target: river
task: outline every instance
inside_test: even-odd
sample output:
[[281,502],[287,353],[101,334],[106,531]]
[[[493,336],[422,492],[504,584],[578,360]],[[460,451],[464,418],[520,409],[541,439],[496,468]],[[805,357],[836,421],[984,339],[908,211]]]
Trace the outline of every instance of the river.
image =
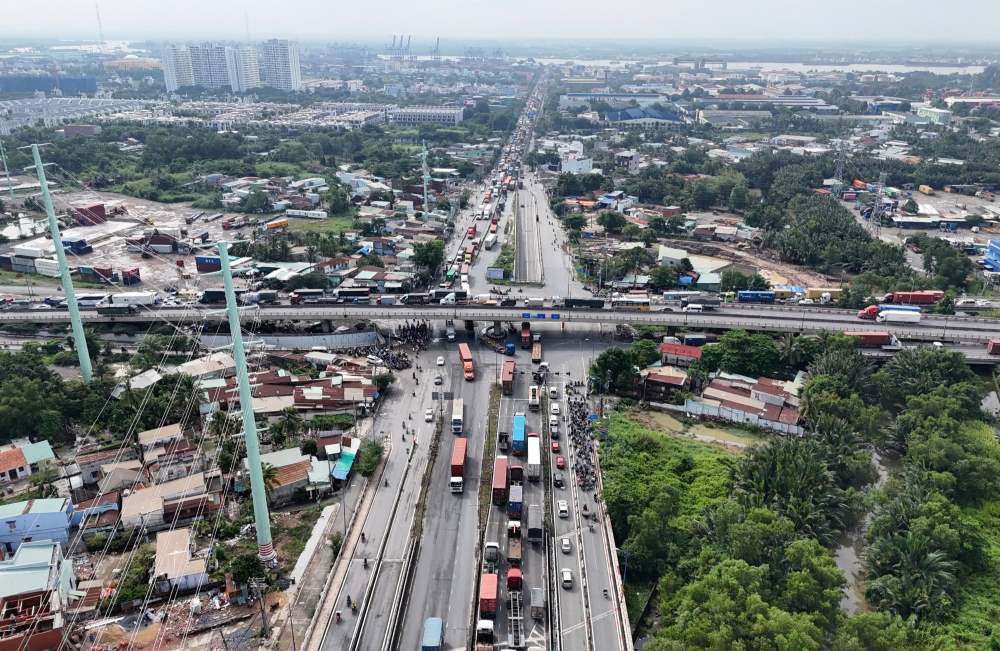
[[[869,609],[864,594],[864,567],[863,558],[865,530],[870,517],[869,512],[861,523],[841,536],[839,545],[834,551],[834,559],[836,564],[844,573],[847,581],[841,601],[841,608],[850,614]],[[869,488],[869,492],[880,487],[888,477],[890,468],[894,462],[886,459],[876,452],[872,454],[877,474],[876,482]]]

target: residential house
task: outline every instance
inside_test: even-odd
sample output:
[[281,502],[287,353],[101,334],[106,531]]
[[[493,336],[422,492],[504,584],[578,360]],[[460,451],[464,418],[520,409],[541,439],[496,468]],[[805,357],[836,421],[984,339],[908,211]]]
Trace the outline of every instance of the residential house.
[[26,441],[18,441],[0,449],[0,484],[8,483],[29,477],[32,473],[37,472],[46,464],[55,461],[55,456],[48,442],[44,441],[33,443]]
[[64,558],[60,542],[49,540],[38,540],[23,543],[12,556],[0,561],[0,651],[45,651],[63,648],[66,619],[66,612],[77,586],[72,563]]
[[64,545],[68,543],[68,531],[72,522],[73,505],[68,498],[49,498],[21,501],[0,506],[0,545],[9,557],[22,543],[34,540],[51,540]]
[[206,473],[198,472],[189,476],[154,485],[134,491],[122,499],[121,518],[122,526],[128,529],[143,526],[148,530],[153,531],[199,517],[206,517],[221,506],[221,497],[206,486]]
[[665,365],[672,365],[689,366],[699,359],[702,354],[702,349],[698,347],[676,343],[661,343],[659,349],[661,357],[661,363]]
[[685,403],[685,410],[688,415],[712,418],[747,424],[782,433],[797,435],[803,434],[804,430],[800,423],[798,392],[804,382],[804,374],[800,374],[794,381],[784,382],[768,378],[750,378],[733,374],[719,373],[709,383],[700,397],[688,399]]
[[641,391],[642,400],[648,402],[669,403],[673,401],[676,391],[687,387],[688,377],[686,371],[670,366],[662,366],[660,367],[651,367],[640,371],[641,382],[642,386]]
[[117,491],[113,491],[88,500],[82,501],[75,504],[72,519],[72,525],[79,528],[85,538],[96,534],[111,532],[119,522],[121,493]]
[[235,362],[232,356],[224,352],[215,352],[203,357],[185,362],[176,367],[176,372],[188,375],[197,380],[205,380],[231,376],[235,374]]
[[135,449],[129,446],[96,449],[81,449],[77,455],[75,463],[79,470],[80,483],[84,486],[90,486],[98,484],[102,476],[101,472],[102,466],[123,461],[138,459]]
[[199,589],[208,579],[207,564],[204,558],[193,557],[191,529],[185,528],[172,530],[159,532],[156,537],[154,568],[154,589],[159,593],[169,593],[173,591],[184,592]]

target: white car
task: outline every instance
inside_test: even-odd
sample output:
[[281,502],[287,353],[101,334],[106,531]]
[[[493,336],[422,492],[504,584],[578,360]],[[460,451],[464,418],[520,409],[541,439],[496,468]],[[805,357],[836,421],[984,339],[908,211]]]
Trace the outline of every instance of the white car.
[[572,547],[570,539],[567,537],[561,539],[560,548],[563,553],[568,554],[572,552]]
[[443,356],[438,356],[436,362],[437,366],[444,366],[445,362]]
[[548,390],[550,400],[554,400],[558,399],[558,389],[554,386],[550,386]]
[[574,580],[572,571],[568,568],[562,568],[560,572],[562,587],[567,590],[572,589]]
[[434,412],[433,408],[427,408],[425,411],[424,418],[425,422],[429,422],[433,421],[434,417]]
[[567,500],[557,500],[557,506],[558,516],[561,518],[568,518],[569,514],[568,504]]
[[550,411],[551,415],[556,416],[560,416],[560,407],[558,402],[552,402],[551,404]]

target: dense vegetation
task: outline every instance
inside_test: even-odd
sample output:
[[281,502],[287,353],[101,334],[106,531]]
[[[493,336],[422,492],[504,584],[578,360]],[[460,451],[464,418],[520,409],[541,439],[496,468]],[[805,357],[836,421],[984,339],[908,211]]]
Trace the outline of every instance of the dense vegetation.
[[[649,605],[654,613],[649,649],[924,649],[989,648],[995,638],[996,595],[992,585],[1000,570],[1000,531],[995,527],[1000,481],[1000,452],[993,430],[982,421],[979,405],[984,389],[959,355],[933,347],[909,349],[878,368],[842,336],[797,339],[811,342],[794,346],[750,344],[746,334],[730,336],[724,347],[732,365],[755,367],[763,349],[781,351],[774,363],[786,358],[785,349],[799,349],[797,360],[777,372],[807,367],[811,375],[800,395],[809,433],[802,439],[770,438],[741,456],[649,430],[622,413],[613,415],[608,439],[601,449],[606,502],[628,571],[631,616],[637,619],[648,587],[656,586]],[[845,613],[840,605],[846,582],[830,551],[863,520],[867,520],[864,558],[866,599],[875,612]],[[883,484],[877,484],[872,452],[900,458],[900,466]],[[642,348],[624,351],[635,362]]]

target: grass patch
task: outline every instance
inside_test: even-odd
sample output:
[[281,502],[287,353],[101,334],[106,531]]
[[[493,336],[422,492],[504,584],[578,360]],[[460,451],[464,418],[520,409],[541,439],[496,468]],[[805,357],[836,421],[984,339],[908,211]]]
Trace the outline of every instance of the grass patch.
[[313,232],[323,234],[331,234],[336,235],[340,233],[351,229],[353,224],[353,216],[336,216],[321,220],[305,219],[299,219],[293,218],[289,219],[289,229],[293,232]]
[[479,502],[480,537],[484,531],[488,520],[492,496],[493,465],[495,458],[501,396],[501,389],[499,385],[493,384],[490,389],[487,430],[486,429],[481,475]]
[[635,411],[628,414],[632,420],[652,430],[677,439],[686,440],[723,449],[732,452],[740,452],[766,440],[766,436],[743,428],[719,423],[691,421],[666,413],[650,411]]
[[625,600],[630,622],[638,622],[644,613],[647,605],[652,595],[655,588],[655,583],[643,581],[630,581],[624,585]]

